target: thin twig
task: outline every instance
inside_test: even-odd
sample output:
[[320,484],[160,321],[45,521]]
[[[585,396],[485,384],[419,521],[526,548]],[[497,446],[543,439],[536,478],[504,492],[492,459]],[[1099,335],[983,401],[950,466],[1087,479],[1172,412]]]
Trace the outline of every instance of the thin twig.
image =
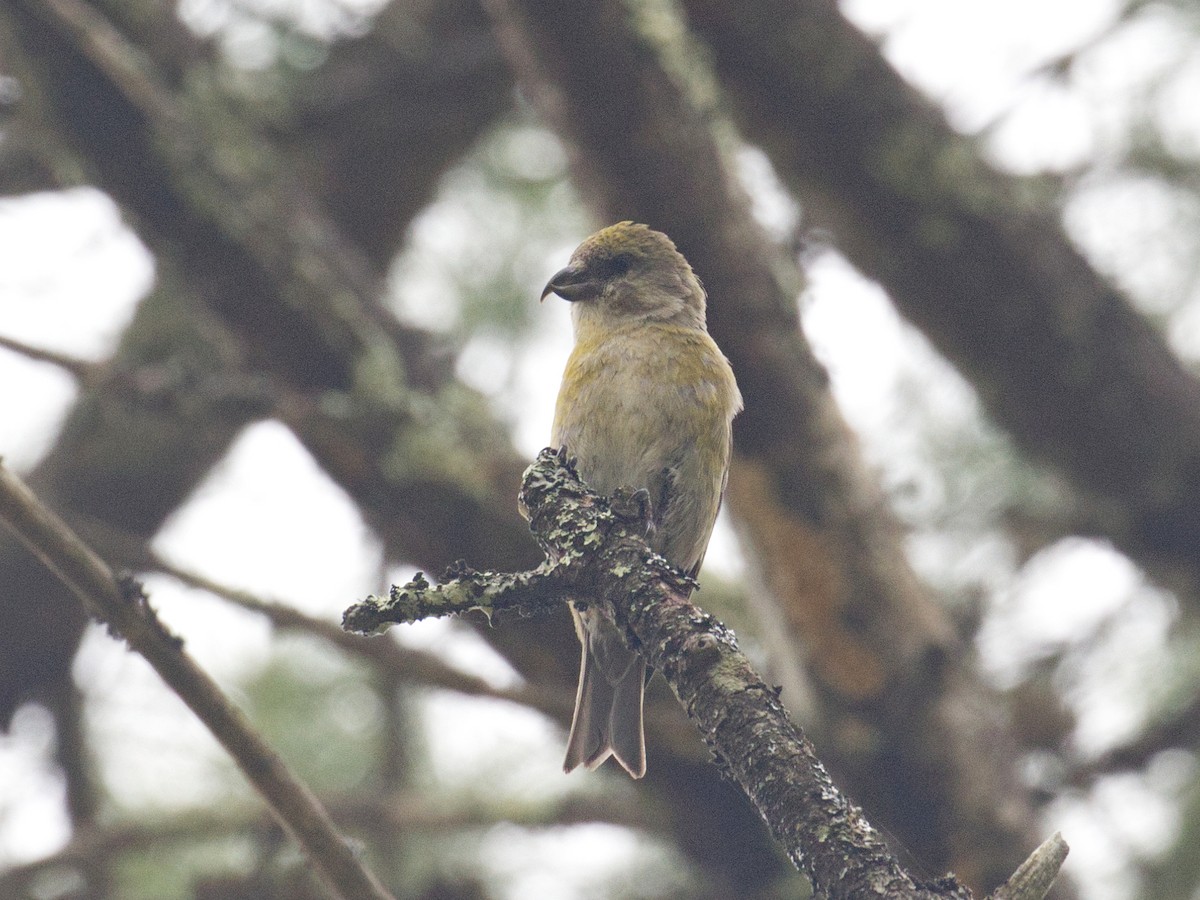
[[102,365],[67,354],[36,346],[12,337],[0,335],[0,346],[33,360],[52,364],[66,371],[82,383],[86,384],[94,382],[99,371],[104,368]]
[[297,779],[241,712],[184,650],[180,639],[167,631],[145,600],[138,584],[119,581],[107,565],[40,501],[20,479],[0,463],[0,517],[16,536],[76,594],[91,614],[102,621],[148,661],[172,690],[186,703],[227,750],[285,827],[303,848],[321,877],[336,895],[347,900],[390,900],[390,895],[336,831],[330,817],[306,785]]

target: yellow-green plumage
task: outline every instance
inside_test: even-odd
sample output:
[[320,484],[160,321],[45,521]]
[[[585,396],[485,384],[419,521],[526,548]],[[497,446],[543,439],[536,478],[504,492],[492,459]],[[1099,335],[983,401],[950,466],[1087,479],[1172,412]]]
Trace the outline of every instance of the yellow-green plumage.
[[679,325],[638,324],[580,336],[568,361],[556,407],[552,441],[567,448],[577,460],[579,472],[593,490],[606,495],[623,486],[648,489],[652,503],[659,503],[667,480],[675,485],[665,509],[653,508],[656,529],[649,539],[654,549],[682,570],[693,573],[703,558],[724,487],[731,447],[731,410],[741,403],[728,363],[707,332]]
[[[596,492],[607,495],[620,487],[647,490],[651,504],[650,546],[679,568],[694,574],[701,565],[724,490],[731,451],[731,424],[742,403],[731,368],[705,328],[705,294],[685,259],[665,235],[631,223],[619,223],[593,235],[576,250],[569,266],[555,275],[542,294],[555,293],[571,301],[576,344],[566,366],[556,408],[552,440],[576,459],[580,475]],[[645,661],[627,646],[608,609],[597,604],[572,608],[583,649],[578,697],[565,768],[599,765],[610,753],[636,778],[646,770],[641,715]]]

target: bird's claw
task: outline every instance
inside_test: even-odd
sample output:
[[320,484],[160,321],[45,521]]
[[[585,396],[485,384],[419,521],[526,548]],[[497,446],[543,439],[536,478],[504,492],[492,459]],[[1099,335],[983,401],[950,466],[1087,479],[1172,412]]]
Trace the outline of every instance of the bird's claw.
[[651,498],[649,492],[645,488],[633,489],[629,487],[619,487],[612,495],[609,502],[611,511],[621,520],[629,524],[642,524],[648,532],[651,528],[653,511]]

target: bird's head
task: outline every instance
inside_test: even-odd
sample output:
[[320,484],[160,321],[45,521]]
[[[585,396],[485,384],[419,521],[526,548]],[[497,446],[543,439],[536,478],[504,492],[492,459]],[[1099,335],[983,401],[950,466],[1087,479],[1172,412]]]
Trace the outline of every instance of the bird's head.
[[571,302],[577,327],[582,320],[611,325],[641,321],[661,321],[703,327],[705,322],[705,292],[687,261],[667,236],[644,225],[626,221],[605,228],[586,239],[573,253],[569,265],[555,274],[544,288],[541,299],[552,293]]

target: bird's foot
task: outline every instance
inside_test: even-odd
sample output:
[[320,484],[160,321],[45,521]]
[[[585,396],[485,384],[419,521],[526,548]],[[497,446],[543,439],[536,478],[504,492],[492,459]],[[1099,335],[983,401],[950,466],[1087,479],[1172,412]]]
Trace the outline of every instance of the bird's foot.
[[627,487],[619,487],[611,496],[609,502],[610,509],[621,521],[632,525],[641,524],[648,534],[653,528],[653,511],[651,498],[649,492],[645,488],[634,489]]

